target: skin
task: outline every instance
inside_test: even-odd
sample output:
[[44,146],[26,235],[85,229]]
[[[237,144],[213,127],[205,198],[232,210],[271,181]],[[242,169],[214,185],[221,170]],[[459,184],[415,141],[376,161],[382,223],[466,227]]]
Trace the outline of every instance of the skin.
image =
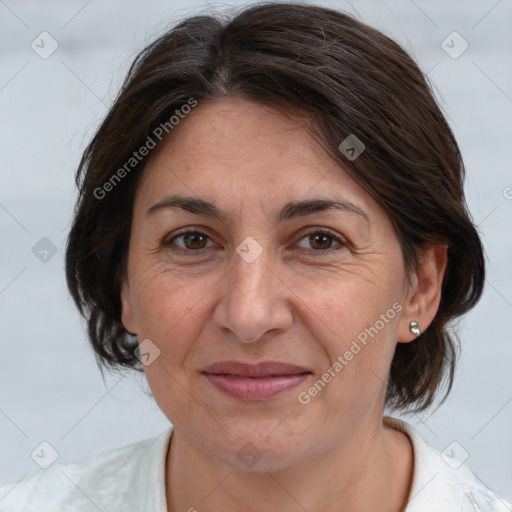
[[[408,343],[416,337],[409,331],[410,320],[417,320],[424,331],[438,310],[446,257],[445,246],[428,246],[417,273],[408,280],[398,239],[384,209],[320,148],[299,118],[289,118],[274,110],[238,97],[199,104],[150,158],[136,193],[127,270],[122,288],[123,322],[127,330],[153,342],[161,353],[144,371],[157,404],[175,427],[166,463],[166,491],[168,511],[269,510],[293,511],[400,511],[407,505],[415,458],[408,436],[382,423],[388,373],[397,342]],[[303,366],[313,373],[295,389],[269,400],[253,402],[237,400],[218,391],[200,373],[205,366],[225,359],[248,362],[279,361]],[[298,402],[298,395],[312,386],[365,328],[371,326],[397,302],[403,307],[306,406]],[[352,212],[333,209],[279,222],[274,219],[284,202],[314,198],[336,197],[352,203],[365,212],[368,220]],[[229,216],[227,222],[175,208],[161,208],[148,214],[146,210],[172,193],[212,201]],[[262,248],[260,256],[249,264],[235,249],[250,235]],[[236,455],[250,442],[262,457],[250,468]],[[180,227],[206,234],[198,239],[173,238]],[[331,231],[333,238],[311,240],[306,236],[317,228]]]

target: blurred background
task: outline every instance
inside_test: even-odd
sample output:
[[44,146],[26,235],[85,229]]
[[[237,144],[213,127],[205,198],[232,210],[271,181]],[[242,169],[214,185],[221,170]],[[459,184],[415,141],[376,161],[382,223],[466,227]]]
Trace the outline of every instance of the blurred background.
[[[151,397],[143,375],[107,375],[103,381],[88,343],[83,326],[65,286],[63,259],[66,238],[76,195],[74,173],[83,150],[108,109],[137,51],[184,16],[240,8],[253,2],[230,2],[95,0],[0,0],[0,230],[2,242],[0,246],[0,485],[14,483],[39,468],[33,455],[49,444],[55,450],[58,463],[77,462],[92,454],[157,435],[170,425]],[[512,500],[512,122],[512,1],[497,0],[365,0],[350,2],[341,0],[310,3],[342,9],[389,35],[411,53],[428,77],[459,142],[467,169],[466,190],[469,207],[482,236],[489,262],[485,293],[477,306],[458,326],[462,342],[462,356],[453,390],[447,402],[433,413],[402,417],[418,428],[427,442],[441,450],[447,448],[466,461],[479,478],[503,497]]]

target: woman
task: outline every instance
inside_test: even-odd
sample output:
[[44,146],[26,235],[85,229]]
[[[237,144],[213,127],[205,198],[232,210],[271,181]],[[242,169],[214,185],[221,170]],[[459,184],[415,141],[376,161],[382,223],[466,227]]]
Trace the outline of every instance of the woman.
[[464,168],[457,144],[418,67],[396,42],[345,14],[314,6],[270,3],[248,8],[227,22],[203,15],[186,20],[145,49],[134,62],[118,98],[84,154],[78,172],[80,194],[67,247],[66,266],[69,288],[78,307],[87,320],[89,337],[100,364],[144,370],[154,398],[173,426],[159,437],[95,456],[77,465],[55,465],[24,480],[2,500],[2,510],[245,511],[511,511],[512,507],[481,483],[466,466],[428,446],[408,423],[384,415],[384,410],[421,411],[444,399],[451,388],[457,352],[448,324],[477,304],[484,282],[483,248],[466,208],[463,191]]

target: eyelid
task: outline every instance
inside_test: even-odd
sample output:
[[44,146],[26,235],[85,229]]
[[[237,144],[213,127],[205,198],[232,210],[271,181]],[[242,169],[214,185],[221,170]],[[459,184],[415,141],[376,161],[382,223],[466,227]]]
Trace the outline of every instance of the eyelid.
[[[328,254],[341,248],[349,246],[349,242],[342,236],[328,228],[316,226],[308,226],[303,228],[297,236],[297,240],[296,244],[308,236],[319,234],[325,234],[335,240],[340,247],[336,249],[336,246],[322,250],[300,248],[308,253],[321,254]],[[207,233],[205,228],[201,227],[188,226],[178,230],[164,237],[162,241],[162,246],[170,246],[175,239],[186,234],[199,234],[204,236],[211,241],[212,237]],[[178,247],[172,250],[177,252],[198,253],[212,247],[205,247],[195,250]]]
[[[337,242],[340,247],[345,247],[349,245],[348,241],[342,236],[332,230],[328,228],[321,227],[315,226],[317,227],[308,227],[304,228],[298,236],[298,242],[302,241],[302,240],[308,236],[319,234],[323,234],[327,235]],[[340,249],[335,246],[324,250],[306,249],[303,250],[311,253],[320,254],[327,254]]]
[[[204,236],[211,240],[212,238],[206,231],[206,229],[201,227],[188,226],[180,229],[167,235],[163,238],[162,243],[163,246],[171,245],[171,242],[175,239],[186,234],[194,233],[195,234],[199,234]],[[189,252],[195,252],[192,250],[188,250],[180,248],[177,249]],[[199,253],[199,250],[194,251]]]

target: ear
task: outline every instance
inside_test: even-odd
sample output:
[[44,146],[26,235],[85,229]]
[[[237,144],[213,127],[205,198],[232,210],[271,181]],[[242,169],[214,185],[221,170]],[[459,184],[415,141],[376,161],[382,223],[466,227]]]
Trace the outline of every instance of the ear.
[[404,306],[398,330],[398,342],[405,343],[413,341],[417,336],[410,331],[410,321],[417,321],[421,332],[426,330],[436,315],[441,298],[441,290],[448,259],[447,252],[448,246],[444,244],[432,244],[424,248],[421,252],[418,271],[412,281]]
[[137,334],[135,318],[132,302],[131,293],[129,284],[127,276],[123,280],[121,287],[121,297],[122,311],[121,318],[123,325],[127,331],[133,334]]

